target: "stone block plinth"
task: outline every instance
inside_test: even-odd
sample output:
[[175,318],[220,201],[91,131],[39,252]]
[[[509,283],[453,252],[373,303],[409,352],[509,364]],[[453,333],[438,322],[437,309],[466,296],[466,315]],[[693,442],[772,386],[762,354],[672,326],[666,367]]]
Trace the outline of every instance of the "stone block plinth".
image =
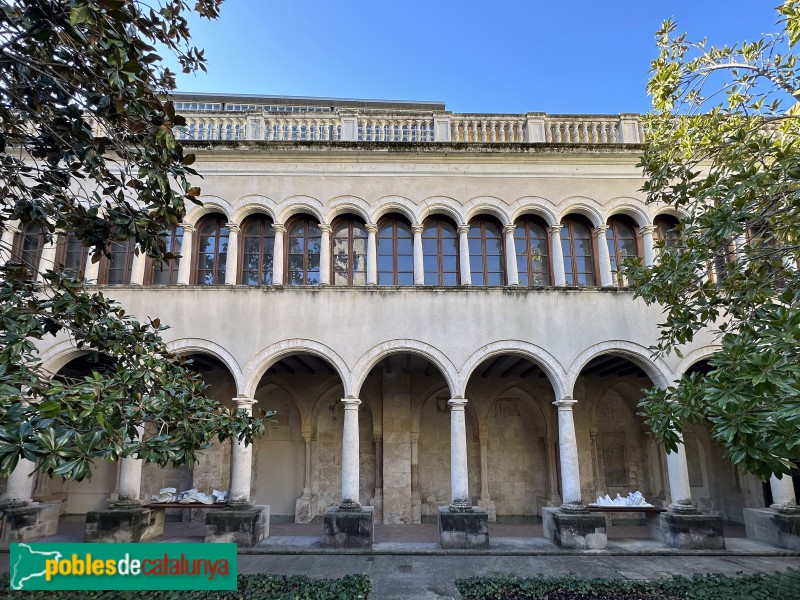
[[438,511],[438,518],[440,541],[441,547],[445,549],[464,549],[489,548],[488,516],[486,512],[478,507],[473,507],[471,511],[452,511],[449,506],[439,506]]
[[783,514],[770,509],[745,508],[743,512],[747,537],[765,543],[795,551],[800,551],[800,513],[790,514]]
[[84,541],[96,543],[134,543],[143,542],[163,535],[164,521],[164,511],[148,509],[136,506],[128,507],[111,507],[107,510],[93,511],[88,512],[86,517]]
[[269,535],[270,505],[248,506],[233,506],[218,510],[211,510],[207,512],[205,521],[206,525],[205,543],[235,543],[240,547],[253,547]]
[[672,547],[680,549],[687,549],[720,550],[725,548],[721,517],[697,512],[677,512],[669,511],[659,514],[657,519],[648,519],[648,525],[650,537]]
[[57,501],[54,502],[30,502],[26,503],[0,502],[0,547],[8,547],[9,543],[32,541],[46,536],[55,535],[57,528],[61,502]]
[[592,550],[605,548],[607,544],[606,522],[603,515],[589,512],[566,511],[556,507],[542,507],[542,522],[545,536],[549,541],[562,548]]
[[338,507],[329,508],[324,517],[324,546],[330,548],[364,548],[371,549],[374,541],[374,515],[373,507],[368,506],[355,510],[345,510]]

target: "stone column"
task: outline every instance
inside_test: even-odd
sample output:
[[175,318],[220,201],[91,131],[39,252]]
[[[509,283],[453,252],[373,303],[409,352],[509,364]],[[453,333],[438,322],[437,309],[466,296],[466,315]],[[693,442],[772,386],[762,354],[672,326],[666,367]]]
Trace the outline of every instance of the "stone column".
[[554,403],[558,411],[559,449],[561,468],[562,490],[562,508],[573,509],[582,505],[577,443],[572,406],[577,402],[568,396]]
[[147,259],[145,252],[140,250],[139,254],[134,254],[132,261],[130,283],[136,285],[143,285],[144,283],[145,271]]
[[359,494],[359,439],[358,408],[361,403],[360,399],[345,398],[341,400],[344,404],[344,415],[342,449],[342,501],[339,508],[348,509],[360,509]]
[[671,501],[669,509],[677,512],[694,510],[692,503],[687,461],[685,450],[681,437],[681,442],[678,446],[677,451],[667,453],[667,466],[670,489]]
[[549,494],[549,500],[552,505],[561,505],[561,500],[558,488],[558,474],[557,467],[556,452],[558,441],[548,436],[544,441],[546,450],[548,470]]
[[55,262],[57,249],[57,245],[55,239],[51,242],[46,242],[43,247],[41,253],[39,264],[37,268],[38,273],[36,278],[39,282],[43,281],[43,272],[49,269],[52,270],[55,268]]
[[519,281],[514,235],[515,225],[511,224],[504,227],[503,232],[505,236],[505,253],[507,280],[507,285],[512,286],[519,286]]
[[319,228],[321,233],[320,252],[320,285],[329,285],[331,281],[331,234],[332,230],[331,226],[325,223],[320,223]]
[[467,400],[462,398],[451,398],[449,401],[451,416],[450,444],[451,448],[451,502],[450,506],[451,510],[461,511],[471,508],[471,502],[469,497],[468,484],[467,447],[465,415],[465,407]]
[[31,502],[35,480],[35,478],[31,475],[36,467],[36,463],[21,457],[7,479],[4,499],[16,503],[22,504]]
[[10,259],[15,235],[18,231],[18,229],[7,224],[6,223],[0,237],[0,261],[4,263]]
[[[143,461],[132,456],[129,456],[121,459],[119,471],[119,477],[117,499],[114,505],[123,506],[137,505],[141,503],[141,484]],[[137,427],[139,439],[143,434],[143,427]]]
[[302,494],[305,496],[311,494],[310,484],[311,472],[311,447],[312,437],[310,433],[308,434],[303,434],[304,448],[304,485]]
[[652,225],[648,225],[640,228],[639,234],[642,238],[643,254],[643,258],[645,266],[653,266],[655,258],[653,236],[654,228]]
[[598,257],[600,281],[600,286],[605,287],[615,285],[612,275],[611,264],[608,244],[606,234],[608,227],[607,225],[599,225],[595,230],[598,252]]
[[467,224],[463,224],[458,227],[459,241],[460,273],[460,282],[462,286],[471,286],[470,256],[469,252],[468,235],[469,227]]
[[225,285],[236,285],[238,277],[239,246],[240,228],[238,224],[231,222],[226,224],[229,230],[228,242],[226,258]]
[[411,431],[411,437],[410,460],[411,465],[410,469],[411,483],[411,523],[421,523],[421,500],[418,483],[419,470],[418,459],[418,453],[419,431]]
[[552,266],[553,280],[553,284],[558,287],[562,287],[566,285],[564,260],[563,256],[560,233],[562,228],[561,224],[547,228],[551,238]]
[[[182,223],[183,234],[180,252],[181,258],[178,265],[177,284],[182,285],[188,285],[191,278],[192,255],[193,247],[193,235],[195,231],[195,227],[187,223]],[[88,271],[88,263],[87,268]]]
[[414,274],[414,285],[424,285],[424,270],[423,257],[422,232],[424,228],[422,224],[412,224],[413,240],[413,252]]
[[368,236],[367,245],[367,285],[377,285],[378,281],[377,254],[377,234],[378,228],[377,224],[371,223],[367,223],[366,228]]
[[488,433],[481,433],[479,436],[480,458],[481,488],[481,500],[489,500],[490,498],[488,484]]
[[780,479],[773,475],[770,479],[770,485],[773,501],[770,507],[778,512],[795,512],[798,510],[794,490],[792,477],[788,475],[783,475]]
[[310,486],[311,468],[311,445],[312,437],[310,432],[303,432],[302,435],[304,443],[304,481],[302,493],[295,503],[295,523],[308,523],[313,519],[314,515],[312,509],[312,499]]
[[284,269],[284,240],[286,229],[284,225],[280,223],[274,223],[272,227],[275,233],[274,242],[273,267],[273,275],[272,280],[274,285],[278,286],[283,285]]
[[90,284],[96,284],[99,276],[100,261],[93,261],[94,253],[89,249],[87,257],[86,267],[84,271],[84,280]]
[[[250,505],[250,496],[252,473],[252,444],[246,445],[235,438],[232,442],[231,463],[231,481],[230,498],[231,504]],[[254,398],[240,397],[234,398],[237,410],[244,410],[248,416],[252,415],[252,407],[257,402]]]

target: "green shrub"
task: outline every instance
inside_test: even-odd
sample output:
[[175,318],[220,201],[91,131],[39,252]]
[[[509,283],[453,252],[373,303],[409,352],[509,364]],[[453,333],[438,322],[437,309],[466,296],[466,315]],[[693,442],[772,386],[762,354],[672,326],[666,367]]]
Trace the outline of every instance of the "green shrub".
[[516,576],[498,577],[475,577],[456,580],[456,586],[464,600],[776,600],[786,598],[800,598],[800,570],[790,569],[786,572],[730,576],[719,574],[695,575],[691,578],[677,577],[647,581],[636,581],[613,579],[586,579],[575,576],[525,578]]
[[[147,600],[365,600],[372,588],[367,574],[348,575],[337,579],[314,579],[304,576],[290,576],[266,574],[238,575],[238,589],[234,591],[146,591]],[[143,591],[19,591],[9,595],[9,575],[3,573],[0,577],[0,596],[23,600],[142,600]]]

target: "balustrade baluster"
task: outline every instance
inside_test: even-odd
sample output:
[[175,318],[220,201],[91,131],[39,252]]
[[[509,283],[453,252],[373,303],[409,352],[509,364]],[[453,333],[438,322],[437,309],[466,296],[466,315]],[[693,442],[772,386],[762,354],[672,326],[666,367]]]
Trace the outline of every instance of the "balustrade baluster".
[[605,123],[601,123],[600,136],[600,142],[603,144],[607,143],[608,139],[606,125]]
[[498,141],[503,144],[506,140],[505,132],[505,128],[507,123],[504,121],[500,121],[499,124],[499,132]]
[[617,135],[617,128],[616,124],[609,124],[610,135],[611,139],[611,143],[617,143],[618,136]]

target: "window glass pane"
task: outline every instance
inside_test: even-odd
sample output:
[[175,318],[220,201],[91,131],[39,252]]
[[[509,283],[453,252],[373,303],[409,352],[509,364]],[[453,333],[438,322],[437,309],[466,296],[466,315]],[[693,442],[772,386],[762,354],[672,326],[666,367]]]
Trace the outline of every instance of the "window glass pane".
[[486,251],[487,255],[498,255],[502,254],[502,240],[498,238],[496,239],[486,239]]
[[290,254],[288,258],[288,267],[290,271],[302,271],[303,267],[303,258],[304,258],[302,254]]
[[528,273],[525,271],[520,270],[518,280],[519,278],[519,285],[524,287],[529,285]]
[[334,240],[333,251],[334,254],[347,254],[348,248],[348,242],[347,238],[343,239],[338,238]]
[[289,237],[301,237],[305,235],[305,223],[303,220],[299,220],[289,228],[288,233]]
[[437,248],[438,244],[436,239],[423,239],[423,253],[426,257],[429,256],[435,256],[437,253]]
[[438,259],[435,255],[433,256],[426,255],[423,259],[423,264],[425,273],[438,273]]
[[491,272],[498,272],[502,271],[501,256],[487,256],[486,258],[487,270]]
[[481,235],[481,225],[480,221],[470,225],[468,233],[468,236],[480,239]]
[[499,273],[492,273],[490,272],[488,276],[488,285],[495,286],[502,285],[502,275]]
[[478,256],[471,254],[470,257],[470,269],[473,275],[477,273],[482,273],[483,269],[482,258],[479,254]]
[[320,258],[320,254],[308,254],[308,271],[319,271]]
[[442,267],[443,271],[448,271],[455,272],[457,269],[457,257],[453,256],[442,256]]
[[333,231],[334,237],[348,237],[349,233],[349,223],[346,221],[340,221],[336,226]]
[[366,285],[366,275],[365,271],[360,271],[353,274],[353,285],[357,285],[361,286]]
[[572,252],[572,249],[569,240],[564,240],[563,238],[561,242],[562,246],[562,253],[565,258],[571,256]]
[[441,243],[442,245],[442,255],[456,255],[458,250],[458,239],[442,239]]
[[398,285],[406,286],[410,286],[414,284],[413,277],[413,273],[398,273]]
[[624,257],[628,257],[637,256],[637,252],[636,247],[635,240],[631,239],[632,240],[622,240],[620,246],[621,246],[620,251],[621,258]]
[[394,273],[390,272],[379,271],[378,274],[378,285],[394,285],[393,274]]
[[477,286],[483,286],[484,284],[484,280],[483,273],[473,273],[472,276],[472,282],[471,280],[472,285]]
[[357,221],[353,221],[352,223],[353,237],[360,237],[367,238],[367,233],[365,227],[365,225]]
[[485,222],[485,236],[488,238],[499,238],[501,234],[500,228],[495,224],[489,221]]
[[447,221],[441,221],[441,231],[442,237],[457,237],[457,229],[454,225]]
[[393,249],[393,243],[391,238],[387,239],[378,239],[377,248],[377,253],[380,255],[387,255],[391,256]]
[[319,284],[319,273],[317,272],[310,272],[307,274],[306,283],[309,285],[314,285]]
[[377,266],[379,271],[391,272],[393,268],[393,260],[391,255],[387,256],[383,255],[379,255],[377,258]]
[[311,254],[319,254],[321,245],[321,237],[313,237],[308,239],[308,252]]
[[580,272],[589,273],[593,273],[593,259],[590,257],[576,257],[575,261],[578,269]]
[[347,285],[348,283],[347,272],[334,272],[334,285]]
[[305,240],[302,238],[290,238],[288,248],[290,253],[300,253],[304,252],[305,244]]
[[308,233],[309,237],[317,237],[321,236],[321,233],[318,225],[317,224],[309,223],[308,226]]
[[397,238],[397,246],[398,254],[404,254],[413,255],[413,240],[410,238]]
[[409,225],[401,221],[397,221],[396,225],[397,235],[398,238],[412,238],[413,234]]
[[397,260],[398,268],[398,272],[409,272],[413,273],[413,256],[398,256]]
[[590,256],[592,251],[591,244],[591,240],[579,239],[575,239],[575,252],[576,256]]
[[480,239],[469,238],[468,243],[469,251],[471,256],[480,256],[482,252],[482,245]]
[[457,285],[457,275],[454,273],[443,273],[443,280],[442,285],[447,286],[453,286]]
[[353,240],[353,252],[357,254],[366,254],[367,250],[367,240],[362,238]]

